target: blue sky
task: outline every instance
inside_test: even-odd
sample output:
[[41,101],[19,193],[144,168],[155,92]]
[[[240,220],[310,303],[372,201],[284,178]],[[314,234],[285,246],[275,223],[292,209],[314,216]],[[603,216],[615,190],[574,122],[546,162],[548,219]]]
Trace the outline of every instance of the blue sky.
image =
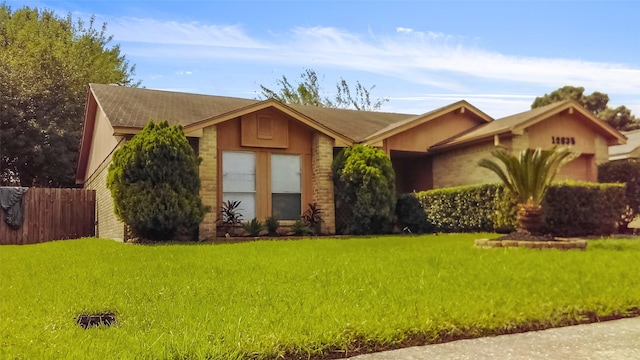
[[306,68],[314,69],[321,77],[324,90],[330,95],[341,76],[351,84],[359,81],[366,86],[376,85],[371,95],[390,99],[381,110],[418,114],[464,98],[495,118],[528,110],[534,98],[566,85],[584,86],[587,94],[597,90],[609,94],[611,106],[625,105],[640,117],[640,29],[638,25],[640,1],[291,1],[10,1],[6,3],[15,10],[25,5],[51,9],[61,16],[71,13],[73,17],[85,19],[94,14],[99,23],[107,22],[107,31],[131,63],[136,65],[136,77],[147,88],[249,98],[258,98],[261,84],[273,88],[282,74],[295,81]]

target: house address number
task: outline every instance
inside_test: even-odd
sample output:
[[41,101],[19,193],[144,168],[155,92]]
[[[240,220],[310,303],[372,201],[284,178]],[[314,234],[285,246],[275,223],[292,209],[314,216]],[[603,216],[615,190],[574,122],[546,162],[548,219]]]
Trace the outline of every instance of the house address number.
[[551,138],[552,140],[552,144],[557,145],[574,145],[576,144],[575,137],[561,137],[553,136]]

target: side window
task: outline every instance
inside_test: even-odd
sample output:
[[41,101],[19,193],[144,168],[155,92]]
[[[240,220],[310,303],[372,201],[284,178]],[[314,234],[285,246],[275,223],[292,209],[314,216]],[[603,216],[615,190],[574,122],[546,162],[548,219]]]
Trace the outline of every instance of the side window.
[[301,213],[301,155],[291,155],[271,154],[271,185],[272,207],[272,215],[281,220],[294,220],[299,218]]
[[234,201],[241,201],[239,208],[244,220],[250,220],[256,216],[256,154],[252,152],[223,151],[222,156],[222,179],[223,203],[229,200]]

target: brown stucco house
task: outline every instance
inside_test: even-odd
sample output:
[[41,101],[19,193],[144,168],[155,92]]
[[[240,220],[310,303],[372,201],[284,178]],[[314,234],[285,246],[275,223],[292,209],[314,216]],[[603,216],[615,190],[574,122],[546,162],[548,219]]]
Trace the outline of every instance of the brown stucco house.
[[181,125],[195,150],[203,160],[200,167],[202,201],[213,208],[200,226],[200,237],[215,237],[217,215],[222,202],[230,199],[242,201],[245,219],[257,218],[262,220],[273,215],[286,222],[295,220],[310,202],[318,203],[323,212],[323,233],[335,233],[335,212],[331,162],[340,148],[360,143],[382,148],[390,157],[396,174],[396,188],[399,193],[467,184],[494,182],[498,180],[492,173],[477,166],[477,162],[497,148],[518,151],[527,148],[569,146],[582,154],[562,170],[561,177],[592,181],[597,180],[597,164],[608,161],[608,146],[625,144],[625,137],[598,119],[575,102],[566,101],[496,120],[464,100],[420,115],[346,110],[283,104],[275,100],[254,100],[123,87],[90,83],[86,108],[85,121],[76,178],[77,183],[97,191],[97,236],[118,239],[124,238],[124,226],[115,217],[111,196],[106,188],[106,176],[113,152],[144,127],[150,119]]

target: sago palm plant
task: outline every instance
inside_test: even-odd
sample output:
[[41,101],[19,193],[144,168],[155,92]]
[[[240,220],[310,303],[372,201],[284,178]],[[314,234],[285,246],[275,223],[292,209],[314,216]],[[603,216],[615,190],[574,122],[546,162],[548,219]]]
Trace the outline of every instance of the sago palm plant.
[[517,231],[525,233],[535,233],[539,229],[542,219],[542,208],[541,204],[549,186],[561,166],[575,158],[577,154],[570,152],[568,148],[545,150],[538,148],[534,150],[530,149],[522,151],[516,156],[502,150],[493,151],[492,155],[500,161],[498,162],[484,158],[477,164],[496,173],[503,182],[506,188],[516,197],[518,204],[518,210],[517,215],[518,227]]

